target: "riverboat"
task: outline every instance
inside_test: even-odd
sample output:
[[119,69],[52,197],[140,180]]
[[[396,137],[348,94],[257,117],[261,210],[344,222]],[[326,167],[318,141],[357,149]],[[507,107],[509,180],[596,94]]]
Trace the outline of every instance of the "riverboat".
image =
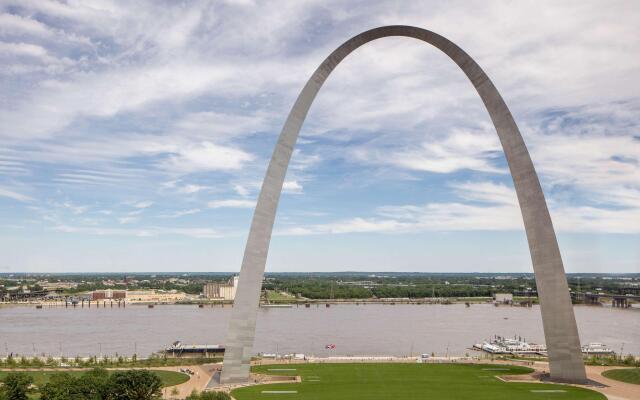
[[170,346],[164,350],[164,351],[167,356],[179,358],[180,357],[218,357],[223,355],[225,351],[224,347],[220,345],[201,344],[184,344],[180,341],[176,341]]
[[499,336],[495,336],[490,341],[481,343],[474,344],[473,348],[493,354],[542,354],[547,350],[545,345],[541,344],[529,343],[521,338],[506,338]]
[[610,355],[614,354],[614,351],[605,345],[601,343],[590,343],[581,347],[582,353],[588,355]]

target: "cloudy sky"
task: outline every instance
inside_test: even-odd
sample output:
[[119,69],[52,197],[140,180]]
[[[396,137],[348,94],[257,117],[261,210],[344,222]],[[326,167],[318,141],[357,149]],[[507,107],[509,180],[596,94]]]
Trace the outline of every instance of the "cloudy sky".
[[[300,89],[319,63],[339,44],[363,30],[387,24],[417,25],[447,36],[474,57],[495,83],[515,116],[541,178],[568,272],[640,272],[640,2],[558,1],[505,2],[301,1],[235,1],[189,2],[0,0],[0,272],[48,271],[238,271],[258,190],[280,128]],[[531,263],[513,185],[494,129],[473,87],[449,59],[423,43],[407,38],[386,38],[359,49],[340,65],[324,86],[306,121],[286,180],[267,268],[271,271],[531,271]]]

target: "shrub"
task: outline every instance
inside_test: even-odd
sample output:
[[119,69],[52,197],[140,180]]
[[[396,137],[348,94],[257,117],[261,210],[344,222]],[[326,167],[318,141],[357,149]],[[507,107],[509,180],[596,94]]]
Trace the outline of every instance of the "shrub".
[[195,391],[185,399],[188,400],[231,400],[230,395],[224,392],[219,392],[211,391],[199,393]]
[[27,400],[28,398],[29,387],[33,382],[33,378],[27,374],[21,373],[10,373],[5,378],[3,382],[2,391],[1,389],[2,394],[6,400]]
[[158,375],[150,371],[144,370],[129,370],[127,371],[121,371],[113,373],[109,378],[106,385],[106,400],[149,400],[161,398],[162,382]]
[[76,378],[67,373],[61,373],[52,375],[48,383],[43,386],[40,390],[41,400],[102,400],[106,397],[107,385],[109,375],[107,371],[103,369],[95,369]]

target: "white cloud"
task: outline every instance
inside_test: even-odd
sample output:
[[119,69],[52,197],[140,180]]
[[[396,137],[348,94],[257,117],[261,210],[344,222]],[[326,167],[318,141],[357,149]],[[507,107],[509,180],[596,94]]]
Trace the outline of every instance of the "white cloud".
[[168,161],[164,167],[172,171],[178,171],[186,173],[198,171],[232,170],[236,170],[242,167],[244,163],[253,160],[254,156],[239,149],[217,145],[210,142],[203,142],[198,145],[194,145],[181,149],[177,149],[174,155],[170,156]]
[[457,182],[450,185],[454,189],[458,197],[467,200],[497,204],[512,205],[517,205],[517,197],[514,189],[503,184],[499,184],[489,181],[485,181],[481,182],[465,182],[463,183]]
[[178,192],[181,193],[188,194],[192,194],[197,193],[209,187],[195,184],[186,184],[178,189]]
[[0,173],[7,175],[25,175],[29,173],[29,169],[27,165],[23,162],[11,157],[4,156],[4,157],[0,156]]
[[17,32],[31,34],[48,37],[53,35],[51,29],[44,24],[36,20],[12,14],[2,13],[0,16],[0,35],[7,35],[16,34]]
[[[499,231],[520,230],[524,228],[520,211],[514,190],[504,185],[487,182],[469,183],[452,184],[461,198],[484,203],[480,205],[467,204],[456,202],[430,203],[422,205],[385,206],[377,208],[375,217],[368,218],[358,217],[321,224],[292,226],[278,231],[280,235],[336,234],[357,233],[410,233],[430,231]],[[590,207],[552,207],[550,211],[557,231],[562,232],[618,233],[631,234],[640,234],[640,207],[637,203],[635,208],[609,209]]]
[[[570,187],[593,201],[603,204],[627,207],[640,207],[640,141],[632,136],[614,136],[601,133],[591,134],[576,134],[569,132],[563,135],[544,135],[540,133],[533,137],[532,157],[543,177],[551,186]],[[605,127],[598,127],[600,132],[607,132]],[[577,127],[573,129],[584,129]]]
[[166,228],[162,227],[134,228],[129,229],[121,228],[108,228],[90,227],[66,225],[58,225],[52,228],[56,231],[69,233],[94,235],[99,236],[125,236],[146,237],[169,236],[184,236],[203,239],[218,238],[222,236],[216,231],[208,228]]
[[491,160],[500,156],[501,147],[495,132],[470,132],[453,130],[443,138],[435,138],[418,146],[414,146],[388,154],[381,152],[377,155],[378,162],[385,162],[403,168],[414,170],[441,173],[449,173],[464,169],[484,172],[505,173],[506,171],[493,165]]
[[240,199],[229,199],[225,200],[217,200],[208,202],[208,207],[211,208],[251,208],[255,207],[256,202],[252,200]]
[[125,216],[127,217],[122,217],[118,218],[118,223],[121,224],[127,224],[135,222],[139,220],[139,218],[134,216]]
[[302,194],[303,192],[303,187],[298,181],[294,180],[288,180],[290,181],[285,181],[283,184],[283,191],[284,193],[295,194]]
[[253,114],[243,115],[236,112],[232,113],[226,113],[208,111],[191,113],[176,123],[172,129],[181,136],[185,135],[203,140],[215,138],[222,138],[227,139],[239,136],[245,136],[268,128],[269,125],[266,117],[259,112]]
[[69,201],[65,201],[62,205],[65,209],[70,210],[73,214],[77,215],[84,214],[89,208],[88,206],[84,205],[78,205],[73,203]]
[[42,47],[37,45],[26,43],[14,43],[0,42],[0,54],[6,55],[25,56],[43,59],[45,61],[49,60],[48,52]]
[[161,218],[178,218],[183,216],[195,214],[201,212],[201,210],[197,208],[193,209],[191,209],[176,211],[172,213],[168,214],[160,215]]
[[160,185],[164,188],[171,189],[176,187],[176,186],[179,182],[179,180],[173,180],[171,181],[164,182]]
[[234,187],[235,192],[240,196],[245,197],[249,195],[250,194],[250,190],[245,185],[235,184]]
[[142,209],[148,208],[152,206],[155,203],[152,201],[140,201],[138,202],[134,202],[134,203],[130,205],[135,208]]
[[22,202],[29,202],[34,200],[31,197],[7,188],[0,187],[0,197],[3,197],[8,198]]
[[[299,149],[294,149],[289,169],[293,171],[301,172],[316,166],[322,161],[322,157],[317,154],[308,154],[304,153]],[[305,142],[301,138],[297,143]]]
[[128,216],[135,216],[140,215],[145,211],[144,208],[142,208],[132,211],[130,211],[125,214]]
[[55,182],[65,184],[78,185],[82,186],[87,185],[97,186],[98,185],[119,186],[128,181],[130,182],[136,178],[131,171],[124,172],[111,170],[107,169],[103,170],[77,169],[74,169],[70,171],[62,171],[57,173],[53,180]]

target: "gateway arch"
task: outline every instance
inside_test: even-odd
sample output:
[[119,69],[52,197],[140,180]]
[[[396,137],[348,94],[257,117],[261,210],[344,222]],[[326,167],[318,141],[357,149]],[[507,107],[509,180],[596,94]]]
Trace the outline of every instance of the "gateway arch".
[[451,58],[467,76],[480,96],[496,129],[508,163],[522,214],[536,280],[552,379],[567,382],[578,382],[586,380],[577,327],[560,252],[542,189],[526,146],[511,113],[495,86],[476,62],[453,42],[431,31],[411,26],[385,26],[366,31],[348,40],[327,57],[313,74],[299,95],[283,127],[268,167],[257,203],[243,258],[235,301],[225,343],[226,350],[221,378],[222,383],[246,382],[249,376],[261,287],[277,208],[289,162],[301,128],[313,101],[325,81],[337,65],[354,50],[367,43],[384,37],[399,36],[414,38],[434,46]]

